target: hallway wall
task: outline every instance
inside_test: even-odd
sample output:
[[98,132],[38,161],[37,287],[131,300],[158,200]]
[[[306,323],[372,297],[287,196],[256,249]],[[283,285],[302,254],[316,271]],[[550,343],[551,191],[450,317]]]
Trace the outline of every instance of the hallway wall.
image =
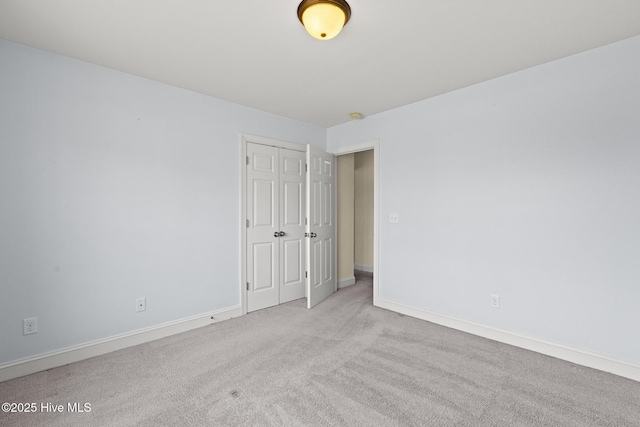
[[355,282],[354,275],[354,228],[355,224],[354,191],[354,166],[355,154],[347,154],[337,157],[337,207],[338,211],[337,228],[338,237],[337,241],[338,269],[338,282],[340,287],[346,284],[352,284]]
[[354,240],[354,250],[355,254],[354,259],[356,269],[369,272],[373,272],[373,243],[374,221],[373,215],[374,205],[374,156],[372,150],[355,153],[354,170],[354,193],[355,197],[354,204],[355,215]]

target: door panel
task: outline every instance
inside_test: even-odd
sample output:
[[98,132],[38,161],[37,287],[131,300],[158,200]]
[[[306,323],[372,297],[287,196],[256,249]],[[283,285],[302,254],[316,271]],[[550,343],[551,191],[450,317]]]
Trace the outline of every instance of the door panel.
[[301,249],[301,245],[299,240],[291,240],[283,242],[283,250],[284,254],[283,257],[284,263],[283,274],[284,272],[283,283],[284,286],[293,285],[302,281],[302,277],[300,267],[304,262],[304,260],[300,259]]
[[293,182],[284,182],[283,185],[284,200],[283,219],[283,226],[298,226],[302,225],[302,212],[300,208],[302,204],[302,195],[304,194],[303,183]]
[[335,187],[334,156],[314,147],[309,145],[307,152],[307,161],[310,166],[307,175],[307,186],[309,193],[307,200],[307,210],[310,214],[309,224],[307,228],[308,236],[308,254],[307,259],[309,275],[307,294],[307,307],[311,308],[336,291],[337,283],[335,271],[336,266],[335,239]]
[[311,194],[310,199],[311,197],[311,218],[310,225],[314,227],[320,227],[322,224],[322,214],[321,216],[322,208],[321,198],[322,196],[322,181],[314,181],[311,183],[312,189]]
[[248,312],[268,307],[279,303],[279,289],[278,284],[280,279],[278,238],[273,235],[278,231],[279,205],[278,176],[279,152],[277,148],[248,143],[247,150],[249,161],[247,168],[247,217],[248,221],[247,234],[247,306]]
[[306,250],[304,238],[305,226],[304,222],[305,212],[305,198],[306,190],[304,184],[306,178],[304,168],[306,158],[305,153],[281,148],[280,153],[281,222],[280,229],[285,234],[280,238],[281,252],[281,271],[283,275],[280,293],[280,304],[305,297],[305,274]]
[[250,162],[254,171],[259,172],[275,173],[276,172],[275,168],[277,163],[277,159],[270,150],[268,152],[264,152],[254,151],[251,156],[253,161]]
[[254,292],[270,291],[275,287],[274,266],[274,258],[276,249],[274,242],[267,242],[265,243],[257,243],[253,245],[253,274]]
[[311,242],[311,261],[309,271],[309,281],[314,289],[322,285],[322,274],[320,270],[319,270],[322,266],[322,242],[319,240],[315,240]]
[[332,224],[333,200],[332,201],[333,193],[333,187],[331,183],[327,182],[323,182],[322,197],[323,197],[322,206],[322,225],[329,228]]
[[284,155],[282,161],[283,161],[282,174],[284,175],[303,176],[303,168],[305,159],[300,159],[298,155],[293,153],[301,153],[291,150],[287,150],[283,149]]
[[332,280],[332,272],[334,271],[333,264],[333,257],[332,248],[333,238],[328,238],[323,240],[322,244],[323,246],[323,253],[324,259],[322,280],[325,282]]
[[276,227],[275,215],[277,198],[275,194],[274,182],[271,180],[261,180],[255,179],[253,183],[253,214],[252,216],[254,221],[253,226],[256,227]]

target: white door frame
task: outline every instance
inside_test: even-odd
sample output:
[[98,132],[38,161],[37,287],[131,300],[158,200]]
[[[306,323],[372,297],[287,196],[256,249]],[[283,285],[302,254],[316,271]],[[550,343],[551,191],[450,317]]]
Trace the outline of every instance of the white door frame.
[[247,265],[246,252],[247,247],[246,243],[247,233],[246,224],[247,220],[246,203],[246,180],[247,166],[246,162],[247,154],[247,143],[254,143],[293,150],[305,153],[307,149],[306,145],[294,143],[243,133],[239,134],[241,139],[240,160],[240,210],[241,214],[240,227],[240,257],[241,261],[240,266],[240,298],[243,315],[248,313],[246,282],[247,284],[246,269]]
[[374,221],[373,252],[373,302],[374,306],[378,306],[379,261],[378,257],[379,251],[379,171],[380,145],[379,138],[373,140],[367,141],[347,146],[330,149],[326,149],[327,152],[337,156],[371,150],[374,150]]

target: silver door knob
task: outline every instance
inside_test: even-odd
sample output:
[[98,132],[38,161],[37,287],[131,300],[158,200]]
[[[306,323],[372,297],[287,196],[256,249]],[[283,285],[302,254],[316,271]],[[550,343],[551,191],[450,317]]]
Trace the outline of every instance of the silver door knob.
[[279,237],[279,232],[276,231],[274,234],[274,237]]
[[280,237],[285,236],[285,232],[281,231],[280,230],[279,235]]

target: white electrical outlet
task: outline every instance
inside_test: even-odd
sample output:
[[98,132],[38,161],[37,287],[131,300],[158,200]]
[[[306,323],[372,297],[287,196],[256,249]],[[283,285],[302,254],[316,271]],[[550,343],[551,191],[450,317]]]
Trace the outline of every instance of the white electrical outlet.
[[24,319],[23,320],[23,335],[36,334],[38,331],[37,317],[32,318]]
[[491,306],[495,308],[500,308],[500,296],[498,295],[491,295]]
[[146,311],[146,298],[140,298],[136,299],[136,312],[139,312]]
[[389,218],[389,222],[392,223],[399,223],[399,214],[397,213],[391,213]]

